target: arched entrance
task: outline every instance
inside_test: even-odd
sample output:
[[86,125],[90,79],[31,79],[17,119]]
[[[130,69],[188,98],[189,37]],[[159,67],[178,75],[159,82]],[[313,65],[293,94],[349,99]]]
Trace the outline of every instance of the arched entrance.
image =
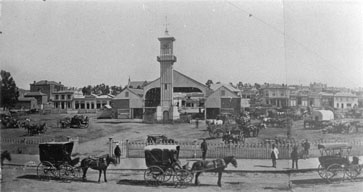
[[163,111],[163,122],[165,122],[169,121],[169,111],[165,111],[167,110]]

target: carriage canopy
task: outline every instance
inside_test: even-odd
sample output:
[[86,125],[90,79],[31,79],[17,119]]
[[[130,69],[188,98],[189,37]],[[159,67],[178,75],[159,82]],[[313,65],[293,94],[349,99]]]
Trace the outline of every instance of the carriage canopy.
[[144,148],[146,165],[147,167],[152,166],[165,166],[170,165],[175,162],[179,159],[179,155],[180,147],[179,145],[149,145]]
[[318,149],[319,149],[322,156],[324,155],[324,151],[326,156],[333,156],[333,155],[337,156],[342,156],[345,150],[348,154],[349,154],[352,148],[352,146],[347,143],[331,143],[327,144],[318,144]]
[[71,157],[72,152],[74,144],[72,140],[71,142],[48,142],[39,144],[39,150],[40,160],[41,162],[45,161],[54,162],[62,162],[67,161],[72,158]]
[[318,121],[327,121],[334,120],[334,113],[332,111],[328,110],[316,110],[312,112],[312,119]]

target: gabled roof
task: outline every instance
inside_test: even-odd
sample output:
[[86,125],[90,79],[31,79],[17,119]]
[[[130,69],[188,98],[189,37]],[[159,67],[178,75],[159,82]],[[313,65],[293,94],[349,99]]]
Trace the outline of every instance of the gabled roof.
[[143,96],[143,89],[139,89],[127,88],[128,90],[141,97]]
[[28,92],[23,95],[25,96],[45,96],[47,95],[41,92]]
[[[149,83],[146,81],[131,81],[128,83],[128,87],[130,88],[137,89],[141,89],[146,85]],[[141,88],[138,88],[139,87]]]
[[221,88],[224,88],[228,90],[234,95],[236,96],[234,97],[241,97],[235,93],[235,92],[231,90],[227,87],[224,85],[221,86],[216,90],[212,93],[219,91]]
[[211,83],[210,88],[215,91],[216,90],[223,86],[224,87],[228,89],[233,92],[240,92],[240,90],[233,87],[229,84],[212,84]]

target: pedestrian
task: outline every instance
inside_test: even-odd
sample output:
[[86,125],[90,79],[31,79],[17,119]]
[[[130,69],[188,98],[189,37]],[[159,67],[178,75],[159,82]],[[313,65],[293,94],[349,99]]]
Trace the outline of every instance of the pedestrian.
[[294,165],[296,165],[296,169],[298,169],[298,158],[299,160],[298,148],[299,147],[295,146],[294,145],[293,150],[291,153],[292,165],[292,169],[294,169]]
[[117,162],[119,165],[120,161],[121,151],[119,145],[119,143],[117,143],[115,148],[114,153],[116,157]]
[[307,138],[303,144],[302,144],[304,151],[304,156],[303,154],[304,158],[304,159],[309,158],[309,154],[310,144],[308,141],[308,140]]
[[206,139],[203,139],[203,142],[201,144],[202,155],[202,159],[205,160],[206,158],[207,148],[208,150]]
[[199,124],[199,118],[196,118],[196,128],[198,128]]
[[272,163],[272,167],[276,168],[276,161],[278,158],[279,152],[277,148],[276,149],[275,144],[272,144],[271,155]]

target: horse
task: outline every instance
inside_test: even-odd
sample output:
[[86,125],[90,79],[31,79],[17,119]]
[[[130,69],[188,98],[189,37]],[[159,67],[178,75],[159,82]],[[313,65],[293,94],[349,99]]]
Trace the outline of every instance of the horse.
[[1,166],[3,166],[3,162],[6,158],[8,161],[11,161],[11,157],[10,153],[6,150],[5,151],[1,153]]
[[234,156],[229,156],[221,159],[211,160],[200,160],[193,163],[192,167],[191,172],[196,172],[195,179],[195,185],[199,185],[200,183],[198,179],[199,175],[203,172],[218,172],[218,181],[217,183],[219,187],[221,187],[221,183],[222,173],[224,170],[228,165],[230,163],[235,167],[237,167],[237,162]]
[[107,168],[111,162],[114,165],[118,164],[116,158],[114,158],[108,155],[108,154],[97,158],[88,157],[82,160],[81,163],[81,167],[83,172],[83,176],[82,178],[84,182],[86,179],[86,175],[88,168],[89,168],[100,171],[99,172],[99,177],[98,182],[100,182],[100,180],[102,172],[103,170],[104,176],[104,181],[107,182],[106,176],[106,172]]

